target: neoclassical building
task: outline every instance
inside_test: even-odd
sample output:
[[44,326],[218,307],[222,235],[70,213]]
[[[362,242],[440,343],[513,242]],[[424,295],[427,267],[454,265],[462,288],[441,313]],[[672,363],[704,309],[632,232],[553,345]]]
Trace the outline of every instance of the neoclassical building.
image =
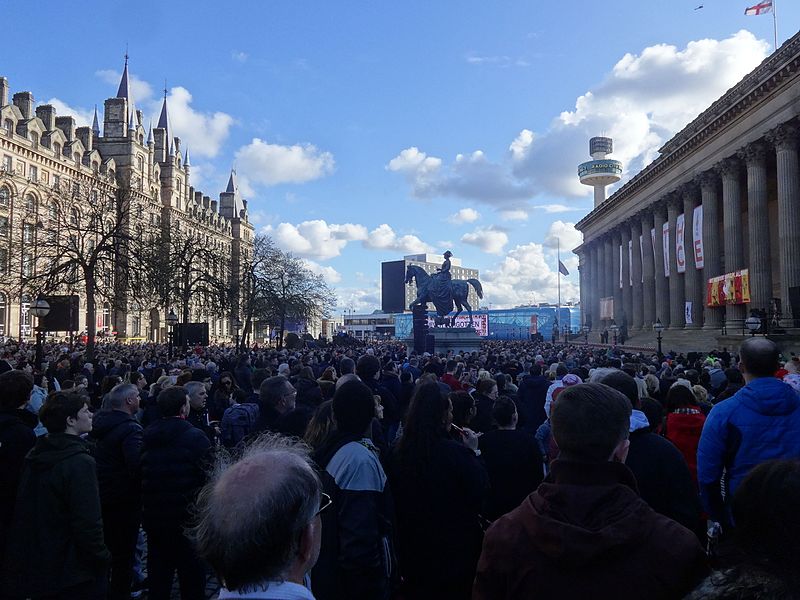
[[[248,218],[247,203],[241,196],[233,171],[226,189],[215,200],[191,186],[189,148],[182,148],[170,125],[166,94],[157,126],[144,122],[142,111],[137,110],[131,90],[127,60],[116,97],[105,100],[101,128],[96,109],[92,127],[77,127],[73,116],[57,115],[53,105],[35,105],[33,94],[25,90],[11,95],[7,79],[0,76],[0,271],[0,335],[24,338],[31,336],[30,296],[14,297],[12,281],[19,274],[9,267],[9,254],[18,251],[23,254],[22,269],[43,268],[36,264],[36,244],[47,244],[41,225],[53,212],[52,198],[65,190],[90,189],[90,202],[123,195],[129,204],[129,233],[150,244],[164,228],[184,235],[218,255],[228,267],[217,274],[238,282],[243,264],[251,258],[254,230]],[[120,301],[103,303],[97,310],[97,331],[115,332],[122,338],[165,339],[165,312],[169,307],[148,305],[123,293]],[[192,309],[191,321],[208,321],[210,338],[226,339],[232,336],[236,307],[228,314],[209,315]],[[103,285],[112,286],[113,272],[103,274]],[[82,295],[80,323],[85,324],[84,299]],[[217,260],[207,266],[216,274]]]
[[771,333],[782,335],[789,346],[800,325],[800,169],[797,161],[800,132],[800,34],[795,35],[662,147],[659,157],[592,210],[576,226],[583,234],[583,244],[575,250],[579,258],[582,317],[596,342],[600,332],[614,324],[627,326],[633,343],[654,346],[653,325],[658,320],[666,327],[665,338],[672,348],[703,349],[736,341],[731,338],[743,335],[745,318],[757,313]]

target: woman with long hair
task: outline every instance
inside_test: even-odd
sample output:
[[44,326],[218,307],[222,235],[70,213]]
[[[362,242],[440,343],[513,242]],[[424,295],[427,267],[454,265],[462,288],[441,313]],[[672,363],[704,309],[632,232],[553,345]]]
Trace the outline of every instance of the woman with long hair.
[[389,477],[394,493],[398,525],[400,563],[408,597],[423,599],[469,599],[482,542],[482,509],[488,494],[488,475],[478,456],[478,435],[464,427],[461,441],[454,441],[449,435],[452,424],[452,404],[436,383],[425,383],[418,387],[412,399],[402,435],[392,458]]
[[677,383],[669,389],[666,398],[666,408],[667,412],[665,437],[674,443],[684,456],[696,486],[697,484],[697,449],[702,431],[706,418],[701,410],[694,392],[687,386]]

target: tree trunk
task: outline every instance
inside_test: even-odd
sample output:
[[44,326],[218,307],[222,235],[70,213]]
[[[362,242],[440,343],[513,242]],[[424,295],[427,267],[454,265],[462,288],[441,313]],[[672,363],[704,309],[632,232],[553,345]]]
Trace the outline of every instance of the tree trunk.
[[93,277],[86,276],[86,318],[87,332],[86,359],[90,361],[93,357],[95,348],[96,324],[96,309],[95,286],[95,281]]
[[279,332],[278,343],[278,348],[279,350],[283,348],[283,341],[285,332],[285,328],[286,314],[284,310],[281,315]]

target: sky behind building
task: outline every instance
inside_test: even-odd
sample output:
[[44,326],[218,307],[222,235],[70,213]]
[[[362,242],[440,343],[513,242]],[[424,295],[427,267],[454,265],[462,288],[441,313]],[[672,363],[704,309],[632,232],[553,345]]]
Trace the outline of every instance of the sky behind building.
[[[604,134],[615,138],[615,158],[624,162],[624,181],[652,160],[662,144],[772,52],[772,16],[745,17],[746,1],[726,0],[660,3],[620,0],[612,6],[585,1],[552,4],[464,2],[230,2],[115,3],[49,4],[46,16],[19,2],[4,7],[4,51],[0,74],[9,78],[12,91],[31,90],[39,103],[53,102],[61,114],[74,114],[81,124],[90,124],[94,106],[116,93],[127,45],[135,104],[156,122],[166,84],[172,128],[192,154],[192,184],[214,198],[225,186],[231,166],[235,166],[255,227],[270,234],[283,248],[302,256],[337,289],[341,307],[365,310],[379,307],[380,262],[412,253],[451,250],[468,266],[480,269],[487,303],[500,306],[556,300],[556,240],[570,274],[562,283],[562,299],[577,298],[577,261],[569,251],[581,242],[573,226],[592,206],[592,189],[577,183],[576,164],[588,159],[588,137]],[[800,28],[800,7],[779,1],[779,43]]]

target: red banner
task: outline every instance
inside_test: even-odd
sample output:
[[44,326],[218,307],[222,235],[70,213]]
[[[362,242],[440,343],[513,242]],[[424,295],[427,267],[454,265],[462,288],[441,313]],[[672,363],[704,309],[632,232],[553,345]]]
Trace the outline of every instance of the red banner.
[[706,302],[708,307],[716,307],[728,304],[744,304],[750,302],[749,274],[749,269],[745,269],[709,279],[707,283],[707,298]]

